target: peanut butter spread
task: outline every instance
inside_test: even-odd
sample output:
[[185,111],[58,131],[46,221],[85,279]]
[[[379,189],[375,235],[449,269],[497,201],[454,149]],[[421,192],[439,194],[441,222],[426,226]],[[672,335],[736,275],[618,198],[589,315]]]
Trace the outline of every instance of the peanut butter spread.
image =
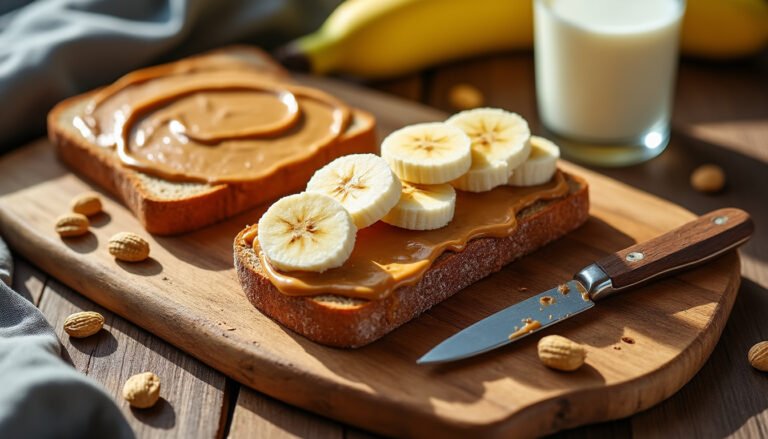
[[277,75],[259,73],[244,63],[233,60],[204,61],[194,58],[167,65],[154,67],[133,72],[95,94],[91,101],[72,122],[84,137],[102,147],[115,148],[123,164],[172,181],[194,181],[212,183],[244,182],[269,176],[282,166],[308,159],[338,141],[350,123],[350,109],[343,103],[329,95],[314,89],[284,84]]
[[399,287],[417,283],[440,255],[447,251],[462,251],[472,239],[487,237],[501,238],[511,235],[517,227],[517,213],[539,201],[564,197],[569,191],[569,186],[563,173],[558,171],[550,182],[536,187],[514,187],[504,186],[482,193],[457,192],[454,218],[446,227],[430,231],[415,231],[402,229],[380,222],[358,231],[354,250],[343,266],[320,273],[304,272],[280,272],[270,265],[260,250],[256,234],[256,225],[251,226],[246,238],[252,245],[269,280],[284,294],[294,296],[305,296],[329,294],[374,300],[383,298]]

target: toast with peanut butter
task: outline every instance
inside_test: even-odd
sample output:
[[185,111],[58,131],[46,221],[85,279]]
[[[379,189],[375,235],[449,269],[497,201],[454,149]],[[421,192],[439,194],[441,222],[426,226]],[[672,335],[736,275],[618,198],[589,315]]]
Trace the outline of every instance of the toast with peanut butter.
[[324,92],[295,84],[284,70],[261,50],[247,47],[232,47],[166,64],[134,71],[108,86],[61,102],[48,115],[48,132],[60,158],[73,169],[121,199],[132,211],[149,232],[163,235],[183,233],[217,222],[272,199],[301,189],[317,168],[342,155],[376,150],[375,120],[369,113],[351,107]]
[[501,187],[480,194],[458,191],[453,218],[449,225],[426,231],[406,230],[380,221],[358,230],[354,249],[343,265],[318,273],[276,270],[264,257],[256,225],[247,226],[234,239],[234,260],[240,283],[250,302],[263,313],[301,335],[321,344],[338,347],[360,347],[376,340],[466,287],[577,228],[588,219],[589,199],[586,181],[558,170],[549,182],[523,188]]

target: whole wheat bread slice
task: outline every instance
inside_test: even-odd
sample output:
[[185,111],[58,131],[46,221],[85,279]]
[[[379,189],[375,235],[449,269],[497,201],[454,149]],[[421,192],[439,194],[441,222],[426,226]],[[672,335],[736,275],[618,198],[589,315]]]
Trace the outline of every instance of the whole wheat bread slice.
[[360,347],[374,341],[473,283],[499,270],[505,265],[537,249],[579,227],[588,218],[589,202],[587,183],[579,177],[566,175],[570,190],[566,196],[548,201],[540,201],[519,212],[517,216],[518,226],[511,236],[504,238],[481,238],[470,241],[462,252],[446,252],[437,259],[417,284],[399,288],[383,299],[372,301],[328,295],[309,297],[288,296],[278,291],[265,275],[259,260],[251,245],[245,242],[244,235],[251,227],[244,228],[234,240],[234,260],[241,286],[252,304],[262,312],[294,331],[321,344],[339,347]]
[[[322,150],[306,161],[283,167],[266,181],[259,181],[230,184],[210,184],[191,182],[175,182],[162,179],[124,166],[112,148],[103,148],[90,142],[82,136],[72,123],[73,118],[80,114],[98,90],[64,100],[50,112],[48,118],[48,134],[61,160],[74,170],[121,199],[133,212],[148,232],[161,235],[177,234],[197,229],[230,217],[252,207],[283,195],[301,190],[315,171],[336,157],[359,152],[375,152],[377,148],[374,117],[368,113],[354,108],[351,124],[338,142]],[[264,52],[256,48],[236,46],[211,52],[194,58],[213,63],[229,63],[236,62],[276,80],[290,82],[289,74]]]

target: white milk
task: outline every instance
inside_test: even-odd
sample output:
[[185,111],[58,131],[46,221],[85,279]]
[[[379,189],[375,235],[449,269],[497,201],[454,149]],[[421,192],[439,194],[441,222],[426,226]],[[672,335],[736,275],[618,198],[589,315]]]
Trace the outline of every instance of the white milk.
[[666,129],[670,116],[674,79],[676,71],[679,28],[684,6],[683,0],[535,0],[535,42],[536,88],[540,115],[545,126],[561,136],[595,142],[628,141],[645,135],[655,129]]

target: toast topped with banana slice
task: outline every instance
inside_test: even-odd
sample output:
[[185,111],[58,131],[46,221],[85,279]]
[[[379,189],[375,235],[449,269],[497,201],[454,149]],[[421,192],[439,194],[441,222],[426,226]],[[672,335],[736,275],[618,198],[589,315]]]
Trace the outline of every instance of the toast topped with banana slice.
[[261,311],[300,334],[319,343],[340,347],[356,347],[368,344],[465,287],[581,225],[588,217],[588,189],[584,180],[557,170],[558,148],[546,139],[531,137],[526,120],[515,114],[496,109],[478,109],[459,113],[443,123],[427,123],[408,126],[389,134],[382,143],[381,155],[357,154],[340,157],[317,171],[302,192],[276,201],[255,224],[244,228],[234,240],[235,263],[241,285],[250,301]]

